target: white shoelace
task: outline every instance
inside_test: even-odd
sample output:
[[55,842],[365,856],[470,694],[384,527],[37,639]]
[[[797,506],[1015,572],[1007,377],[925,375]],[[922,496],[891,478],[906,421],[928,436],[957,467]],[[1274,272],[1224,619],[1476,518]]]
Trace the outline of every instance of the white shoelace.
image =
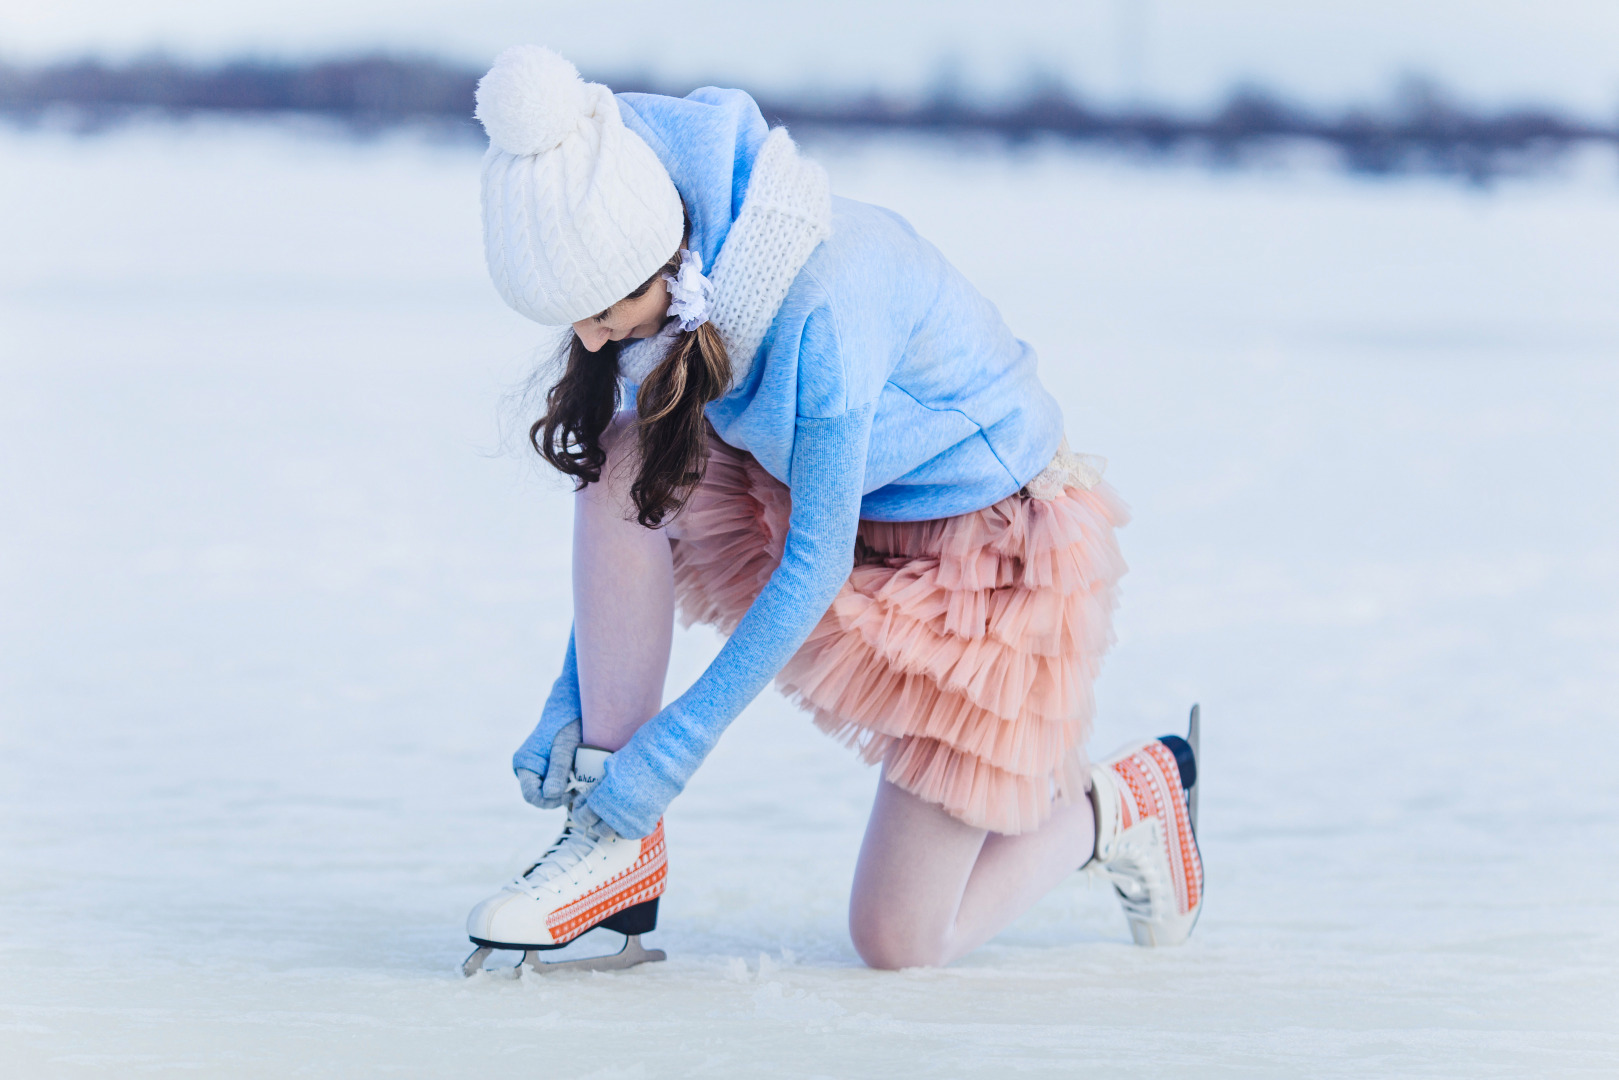
[[512,883],[512,887],[534,896],[550,882],[579,864],[596,849],[599,840],[577,826],[570,816],[560,836],[532,867]]

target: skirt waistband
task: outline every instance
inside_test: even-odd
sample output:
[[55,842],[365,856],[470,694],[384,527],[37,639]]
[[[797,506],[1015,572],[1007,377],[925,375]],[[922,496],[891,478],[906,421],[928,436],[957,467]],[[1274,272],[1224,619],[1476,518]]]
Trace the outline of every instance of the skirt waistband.
[[1061,496],[1066,489],[1075,487],[1090,491],[1100,484],[1107,465],[1106,459],[1096,455],[1073,453],[1065,437],[1049,464],[1020,491],[1021,495],[1043,501],[1051,501]]

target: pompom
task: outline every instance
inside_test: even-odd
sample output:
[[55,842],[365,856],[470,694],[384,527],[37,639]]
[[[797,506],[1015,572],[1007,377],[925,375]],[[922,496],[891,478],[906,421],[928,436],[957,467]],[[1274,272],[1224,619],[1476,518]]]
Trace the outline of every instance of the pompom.
[[536,45],[519,45],[503,51],[477,86],[475,114],[495,146],[515,156],[526,156],[554,149],[594,112],[594,96],[573,64],[548,48]]

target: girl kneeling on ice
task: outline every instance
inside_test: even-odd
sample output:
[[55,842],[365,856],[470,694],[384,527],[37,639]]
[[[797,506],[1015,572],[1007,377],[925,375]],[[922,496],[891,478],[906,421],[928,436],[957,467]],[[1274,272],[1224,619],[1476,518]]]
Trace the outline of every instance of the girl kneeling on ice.
[[[477,114],[491,139],[482,174],[488,269],[507,304],[538,323],[574,328],[565,368],[530,436],[538,452],[578,483],[573,555],[574,635],[538,727],[513,757],[525,799],[570,811],[562,836],[537,865],[472,910],[473,971],[490,949],[552,949],[601,924],[633,936],[652,928],[667,866],[661,817],[731,721],[771,681],[883,771],[849,902],[852,940],[866,963],[881,968],[945,964],[984,943],[1065,876],[1093,861],[1114,881],[1138,943],[1181,943],[1201,910],[1201,867],[1184,790],[1196,780],[1191,746],[1176,736],[1144,743],[1097,767],[1083,756],[1122,563],[1113,534],[1125,511],[1094,469],[1066,449],[1059,407],[1038,381],[1035,356],[967,280],[893,212],[830,195],[825,174],[740,91],[703,88],[684,98],[612,93],[548,50],[529,45],[506,51],[479,84]],[[685,620],[715,624],[730,638],[692,687],[666,706],[661,703],[676,608]]]

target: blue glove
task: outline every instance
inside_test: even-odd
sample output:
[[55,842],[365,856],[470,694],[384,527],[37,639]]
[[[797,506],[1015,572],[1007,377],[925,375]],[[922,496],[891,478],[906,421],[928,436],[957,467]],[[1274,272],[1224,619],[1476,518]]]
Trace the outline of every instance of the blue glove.
[[519,780],[525,800],[539,807],[549,809],[564,805],[566,801],[566,786],[576,749],[582,738],[575,646],[571,633],[563,667],[545,703],[539,723],[513,756],[513,768]]
[[668,706],[634,734],[626,745],[607,760],[604,778],[571,809],[575,815],[585,811],[609,825],[621,837],[635,838],[648,836],[667,807],[681,791],[706,750],[690,732],[692,725],[681,713],[678,702]]
[[570,799],[568,787],[575,752],[582,741],[582,723],[577,718],[559,730],[553,738],[544,774],[520,766],[514,768],[525,800],[540,809],[554,809],[567,805]]

